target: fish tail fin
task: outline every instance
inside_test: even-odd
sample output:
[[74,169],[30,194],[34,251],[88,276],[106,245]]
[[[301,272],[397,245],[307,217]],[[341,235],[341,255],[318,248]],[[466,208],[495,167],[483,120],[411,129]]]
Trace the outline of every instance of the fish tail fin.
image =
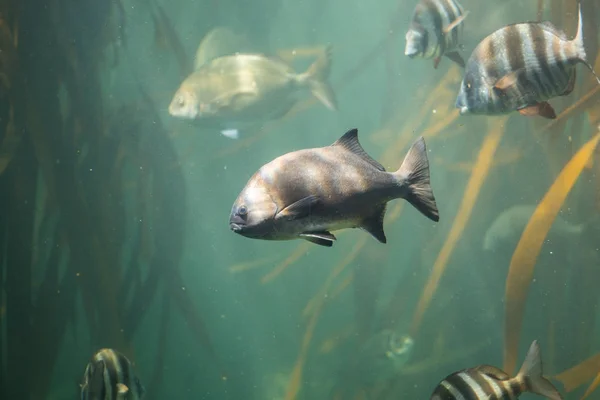
[[332,47],[327,45],[323,55],[318,57],[316,61],[312,64],[310,66],[306,72],[300,75],[299,81],[306,82],[312,94],[327,107],[332,110],[337,110],[337,102],[335,94],[328,80],[331,68],[332,52]]
[[405,193],[403,197],[425,216],[434,221],[439,221],[439,213],[430,183],[430,176],[426,145],[422,136],[411,146],[400,168],[394,174],[407,188],[408,193]]
[[583,24],[583,20],[581,6],[581,0],[578,5],[578,20],[577,33],[575,38],[572,42],[574,46],[577,57],[592,73],[596,79],[600,85],[600,77],[596,73],[593,67],[589,62],[584,40]]
[[551,382],[543,376],[543,370],[541,356],[541,351],[539,345],[535,339],[531,345],[524,362],[517,376],[518,379],[525,383],[526,390],[544,397],[551,400],[562,400],[562,396]]

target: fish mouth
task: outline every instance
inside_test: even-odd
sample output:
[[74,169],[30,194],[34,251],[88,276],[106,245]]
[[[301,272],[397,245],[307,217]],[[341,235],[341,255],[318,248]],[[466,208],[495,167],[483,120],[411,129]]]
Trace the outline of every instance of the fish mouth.
[[243,229],[243,225],[241,225],[237,223],[231,222],[230,224],[230,228],[233,232],[237,233],[241,233],[241,232]]
[[405,55],[412,59],[416,57],[418,55],[418,51],[416,50],[410,49],[406,49],[405,51]]

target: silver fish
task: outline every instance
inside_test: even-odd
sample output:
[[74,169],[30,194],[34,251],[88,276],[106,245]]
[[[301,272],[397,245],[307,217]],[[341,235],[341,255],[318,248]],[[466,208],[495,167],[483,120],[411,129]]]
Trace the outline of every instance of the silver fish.
[[118,400],[122,399],[135,400],[142,399],[146,391],[134,373],[130,362],[123,354],[111,349],[102,349],[94,354],[86,369],[81,387],[81,400]]
[[411,58],[418,57],[429,59],[434,59],[434,68],[438,67],[441,57],[445,56],[460,66],[464,68],[465,64],[464,60],[458,52],[459,44],[459,36],[462,32],[463,27],[462,23],[468,14],[457,0],[420,0],[414,11],[410,27],[406,34],[406,41],[405,54]]
[[573,91],[576,77],[575,65],[582,62],[596,75],[588,61],[583,40],[583,30],[581,8],[580,4],[577,36],[572,40],[568,40],[567,36],[549,22],[535,23],[531,22],[509,25],[494,32],[479,43],[468,60],[465,73],[455,105],[463,115],[468,113],[490,115],[505,114],[517,110],[523,115],[538,115],[551,119],[556,118],[556,113],[547,100],[555,97],[568,95]]
[[[516,242],[524,230],[536,208],[536,205],[516,205],[502,212],[493,222],[484,235],[483,245],[483,249],[487,251],[493,251],[497,249],[504,243],[506,243],[512,239]],[[577,237],[585,232],[586,224],[571,224],[563,219],[559,216],[557,216],[552,227],[551,233],[566,237],[572,236]]]
[[201,65],[181,84],[169,106],[170,116],[191,120],[202,121],[221,130],[223,134],[232,138],[237,138],[239,134],[239,127],[245,127],[280,118],[286,114],[297,103],[299,93],[307,89],[330,110],[337,110],[335,95],[327,80],[330,71],[331,57],[331,48],[322,55],[303,73],[298,74],[287,64],[279,59],[257,54],[238,54],[219,57]]
[[230,229],[245,237],[269,240],[288,240],[302,238],[319,245],[331,247],[336,238],[330,231],[359,227],[365,230],[382,243],[386,243],[383,223],[387,202],[397,198],[402,198],[408,201],[423,214],[434,221],[439,221],[439,214],[430,184],[429,167],[424,139],[420,138],[413,144],[398,171],[392,173],[386,172],[383,166],[367,154],[359,143],[357,129],[352,129],[330,146],[291,152],[279,157],[260,168],[248,182],[233,205],[230,217]]
[[516,377],[511,378],[503,371],[493,366],[485,365],[456,372],[445,378],[435,389],[430,399],[435,400],[492,400],[517,399],[523,392],[531,392],[552,400],[562,400],[562,396],[550,381],[543,377],[542,363],[538,342],[534,341],[531,345],[525,360],[519,372]]

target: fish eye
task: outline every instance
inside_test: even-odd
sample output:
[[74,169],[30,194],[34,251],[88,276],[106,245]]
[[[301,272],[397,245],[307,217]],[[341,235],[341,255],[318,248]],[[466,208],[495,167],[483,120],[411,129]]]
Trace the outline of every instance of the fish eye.
[[240,216],[244,216],[247,215],[248,211],[246,206],[244,205],[243,205],[238,209],[238,213]]
[[184,100],[183,96],[179,96],[177,102],[179,106],[183,106],[185,104],[185,100]]
[[466,85],[469,90],[471,87],[471,83],[469,82],[468,81]]

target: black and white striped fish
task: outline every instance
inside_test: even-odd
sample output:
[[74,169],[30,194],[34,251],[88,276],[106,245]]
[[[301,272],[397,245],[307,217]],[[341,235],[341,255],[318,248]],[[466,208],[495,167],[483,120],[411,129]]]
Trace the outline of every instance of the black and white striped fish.
[[142,399],[145,390],[136,376],[133,371],[131,363],[123,354],[111,349],[101,349],[93,356],[86,369],[81,387],[81,400],[118,400],[122,399],[133,400]]
[[445,56],[464,68],[466,63],[458,52],[459,38],[463,28],[461,24],[469,13],[455,0],[420,0],[414,11],[410,27],[406,34],[406,41],[405,54],[411,58],[421,57],[434,60],[434,68],[437,68],[442,56]]
[[573,91],[576,78],[575,64],[583,63],[596,75],[588,61],[584,46],[581,8],[580,4],[577,36],[572,40],[568,40],[567,36],[549,22],[536,23],[530,22],[506,26],[496,31],[481,41],[468,60],[465,73],[455,105],[463,115],[468,113],[492,115],[505,114],[517,110],[524,115],[538,115],[551,119],[556,118],[556,113],[547,100],[555,97],[568,95]]
[[531,345],[525,360],[519,372],[516,377],[511,378],[503,371],[493,366],[485,365],[460,371],[446,377],[435,389],[430,400],[492,400],[517,399],[523,392],[529,392],[537,394],[551,400],[562,400],[562,396],[550,381],[543,377],[542,363],[539,345],[535,340]]

